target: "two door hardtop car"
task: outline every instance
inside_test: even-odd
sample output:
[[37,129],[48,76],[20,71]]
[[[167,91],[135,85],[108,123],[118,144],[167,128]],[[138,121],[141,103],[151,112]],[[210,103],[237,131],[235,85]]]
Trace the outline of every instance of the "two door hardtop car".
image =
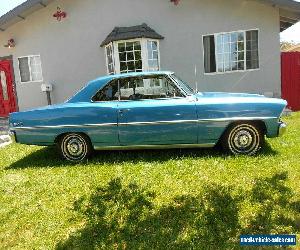
[[140,72],[105,76],[92,81],[65,103],[22,112],[12,113],[9,118],[10,130],[18,143],[45,146],[57,144],[63,157],[71,161],[80,161],[87,158],[95,150],[161,148],[213,147],[219,142],[228,153],[254,155],[263,147],[265,135],[270,138],[280,136],[287,126],[279,119],[288,102],[281,99],[269,98],[262,95],[254,94],[224,93],[195,93],[191,87],[171,72]]

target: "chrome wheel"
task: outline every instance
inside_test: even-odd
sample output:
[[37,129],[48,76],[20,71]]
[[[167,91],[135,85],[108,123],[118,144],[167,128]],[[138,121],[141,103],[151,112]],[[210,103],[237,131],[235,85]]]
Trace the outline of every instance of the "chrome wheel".
[[60,146],[63,157],[68,160],[71,161],[77,162],[82,160],[86,158],[88,155],[90,151],[90,147],[88,139],[84,135],[78,134],[68,134],[62,138]]
[[264,137],[260,129],[256,126],[251,124],[245,123],[243,124],[238,124],[232,127],[228,132],[224,139],[227,140],[223,143],[225,143],[225,147],[232,153],[236,155],[244,154],[245,155],[254,155],[260,150],[262,146]]

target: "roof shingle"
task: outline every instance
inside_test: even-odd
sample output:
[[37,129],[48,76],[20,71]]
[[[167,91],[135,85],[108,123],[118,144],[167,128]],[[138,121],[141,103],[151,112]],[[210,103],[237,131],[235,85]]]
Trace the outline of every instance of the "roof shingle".
[[147,25],[148,24],[143,23],[143,24],[135,26],[127,27],[115,27],[113,30],[106,38],[101,44],[101,47],[105,46],[111,42],[121,40],[127,40],[137,38],[145,38],[160,39],[164,39],[164,37],[159,34],[154,30]]

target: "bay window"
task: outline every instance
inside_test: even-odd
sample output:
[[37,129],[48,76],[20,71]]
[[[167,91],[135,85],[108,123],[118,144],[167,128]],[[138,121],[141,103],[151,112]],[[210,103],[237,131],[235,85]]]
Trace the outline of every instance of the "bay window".
[[148,39],[147,43],[148,61],[148,65],[149,71],[155,71],[159,70],[159,59],[158,42],[156,41],[150,41]]
[[105,49],[106,55],[107,70],[108,74],[114,74],[115,70],[114,66],[113,53],[113,49],[112,45],[107,45]]
[[143,38],[139,38],[137,39],[133,39],[121,41],[114,41],[105,46],[107,67],[107,74],[114,74],[134,72],[151,71],[158,71],[160,68],[159,45],[159,41],[151,39]]
[[141,51],[142,51],[141,46],[141,42],[139,41],[127,41],[123,42],[119,42],[118,45],[118,57],[119,61],[120,73],[137,72],[141,72],[143,68]]
[[142,24],[128,27],[115,27],[102,42],[100,46],[105,48],[105,52],[107,71],[108,74],[119,74],[133,72],[152,71],[156,71],[160,70],[159,41],[165,38],[159,34],[145,23]]

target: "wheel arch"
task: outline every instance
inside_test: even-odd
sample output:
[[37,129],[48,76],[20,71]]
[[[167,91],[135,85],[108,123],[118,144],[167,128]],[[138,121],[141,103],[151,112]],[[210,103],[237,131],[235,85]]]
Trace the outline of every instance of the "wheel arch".
[[267,133],[267,127],[266,123],[262,120],[238,120],[230,122],[224,130],[219,139],[217,144],[219,144],[221,143],[223,139],[225,134],[226,134],[229,129],[236,125],[244,123],[252,124],[253,125],[258,126],[258,127],[263,133],[263,135],[266,135]]
[[89,139],[89,140],[92,146],[92,142],[90,137],[87,133],[81,132],[71,131],[69,132],[65,132],[60,134],[55,137],[54,142],[56,144],[58,144],[63,137],[68,134],[79,134],[84,136]]

